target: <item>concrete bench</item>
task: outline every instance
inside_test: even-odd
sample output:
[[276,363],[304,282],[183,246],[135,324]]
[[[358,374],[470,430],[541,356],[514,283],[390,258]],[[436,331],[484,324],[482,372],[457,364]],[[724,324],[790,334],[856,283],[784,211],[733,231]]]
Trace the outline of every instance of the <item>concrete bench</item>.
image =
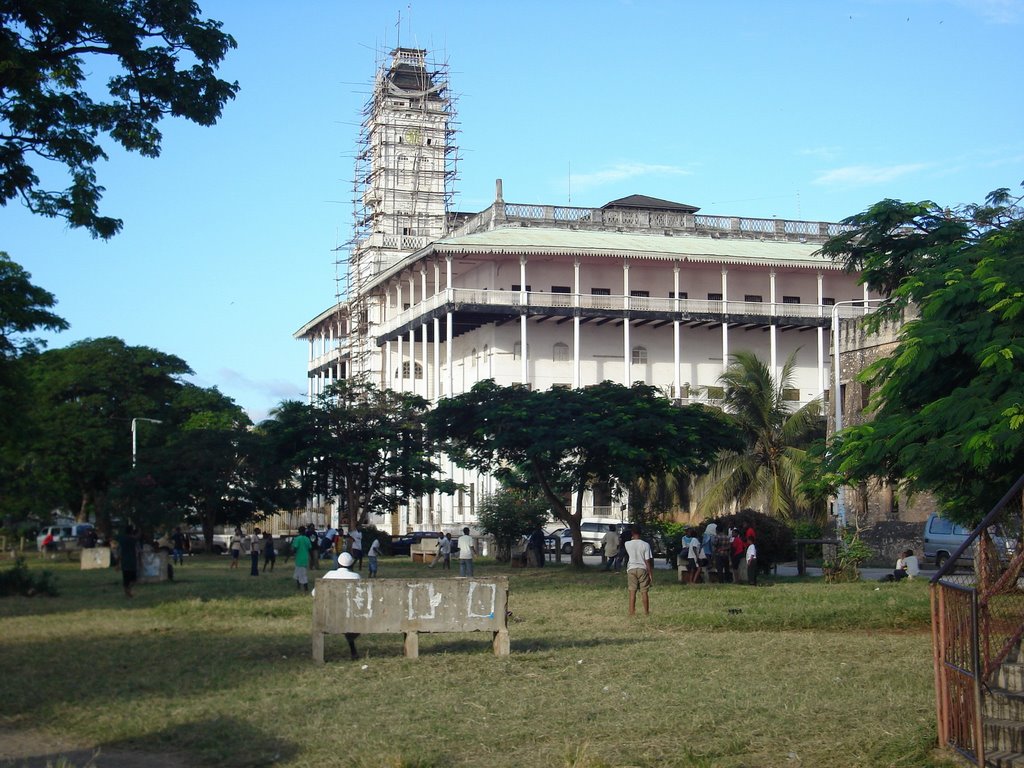
[[494,655],[509,655],[510,645],[507,624],[508,580],[504,576],[491,578],[457,578],[416,580],[398,579],[368,579],[362,580],[322,579],[317,581],[313,602],[312,653],[314,661],[322,663],[324,659],[324,637],[328,634],[358,633],[362,634],[401,633],[405,634],[404,651],[407,658],[418,658],[418,632],[491,632]]
[[410,558],[412,562],[419,562],[428,563],[432,562],[437,553],[438,539],[434,538],[423,539],[414,543],[410,547]]

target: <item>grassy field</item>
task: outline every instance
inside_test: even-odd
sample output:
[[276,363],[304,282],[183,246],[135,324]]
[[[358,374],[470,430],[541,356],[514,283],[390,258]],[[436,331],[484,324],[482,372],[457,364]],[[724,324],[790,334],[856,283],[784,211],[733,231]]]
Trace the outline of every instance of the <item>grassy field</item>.
[[[138,586],[134,600],[124,598],[116,571],[77,571],[77,564],[46,563],[57,579],[60,597],[0,599],[0,758],[4,757],[3,738],[28,731],[43,744],[50,733],[107,750],[140,750],[177,759],[179,765],[256,766],[575,766],[801,767],[953,766],[951,758],[937,750],[926,583],[825,585],[818,580],[766,579],[764,586],[679,586],[671,572],[658,571],[650,617],[627,617],[625,576],[557,567],[524,571],[478,562],[477,575],[510,574],[511,656],[496,658],[485,635],[421,635],[419,660],[403,659],[401,635],[365,636],[359,640],[360,661],[349,661],[343,637],[328,637],[326,665],[310,661],[310,597],[296,592],[288,564],[256,579],[213,556],[190,559],[171,583]],[[399,578],[423,573],[423,566],[383,558],[380,576]]]

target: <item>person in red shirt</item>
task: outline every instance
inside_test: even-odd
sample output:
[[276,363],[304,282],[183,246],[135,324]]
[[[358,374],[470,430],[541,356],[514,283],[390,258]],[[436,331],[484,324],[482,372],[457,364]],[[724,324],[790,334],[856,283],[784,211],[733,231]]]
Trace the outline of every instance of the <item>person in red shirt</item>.
[[738,530],[734,530],[730,543],[731,565],[732,579],[733,583],[740,583],[740,566],[743,561],[747,545],[745,540],[740,534]]

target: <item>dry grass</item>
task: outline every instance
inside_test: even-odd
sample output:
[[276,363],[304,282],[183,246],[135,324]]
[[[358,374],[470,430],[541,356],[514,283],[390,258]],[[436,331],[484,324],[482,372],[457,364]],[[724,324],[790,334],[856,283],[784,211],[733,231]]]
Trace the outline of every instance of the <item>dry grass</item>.
[[[319,766],[342,764],[354,766],[495,766],[600,768],[604,766],[850,766],[950,766],[956,764],[934,750],[935,724],[926,585],[922,583],[832,585],[781,579],[758,589],[738,586],[681,587],[669,572],[659,572],[650,617],[627,618],[624,576],[556,568],[522,572],[484,564],[477,574],[510,573],[512,656],[496,659],[483,635],[422,636],[418,661],[403,659],[401,636],[371,636],[360,639],[361,661],[349,662],[342,638],[328,637],[326,666],[311,663],[309,596],[296,594],[287,565],[272,576],[251,577],[213,557],[188,563],[175,583],[139,587],[133,602],[122,597],[116,572],[83,572],[57,565],[60,598],[0,600],[0,663],[4,681],[0,727],[60,730],[100,746],[180,752],[186,764]],[[381,576],[420,574],[423,567],[384,560]]]

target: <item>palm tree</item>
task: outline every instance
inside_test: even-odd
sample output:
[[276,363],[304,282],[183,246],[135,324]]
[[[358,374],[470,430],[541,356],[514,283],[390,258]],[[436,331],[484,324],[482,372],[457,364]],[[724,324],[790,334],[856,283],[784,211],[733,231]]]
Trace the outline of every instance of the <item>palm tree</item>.
[[766,364],[750,351],[733,354],[730,364],[719,380],[724,387],[724,407],[734,418],[744,436],[746,447],[742,452],[723,454],[698,485],[698,511],[706,516],[717,515],[732,504],[752,507],[766,514],[788,521],[813,515],[812,505],[798,490],[806,447],[816,438],[824,434],[820,401],[815,400],[793,411],[783,395],[792,386],[795,352],[784,363],[779,380],[775,382]]

